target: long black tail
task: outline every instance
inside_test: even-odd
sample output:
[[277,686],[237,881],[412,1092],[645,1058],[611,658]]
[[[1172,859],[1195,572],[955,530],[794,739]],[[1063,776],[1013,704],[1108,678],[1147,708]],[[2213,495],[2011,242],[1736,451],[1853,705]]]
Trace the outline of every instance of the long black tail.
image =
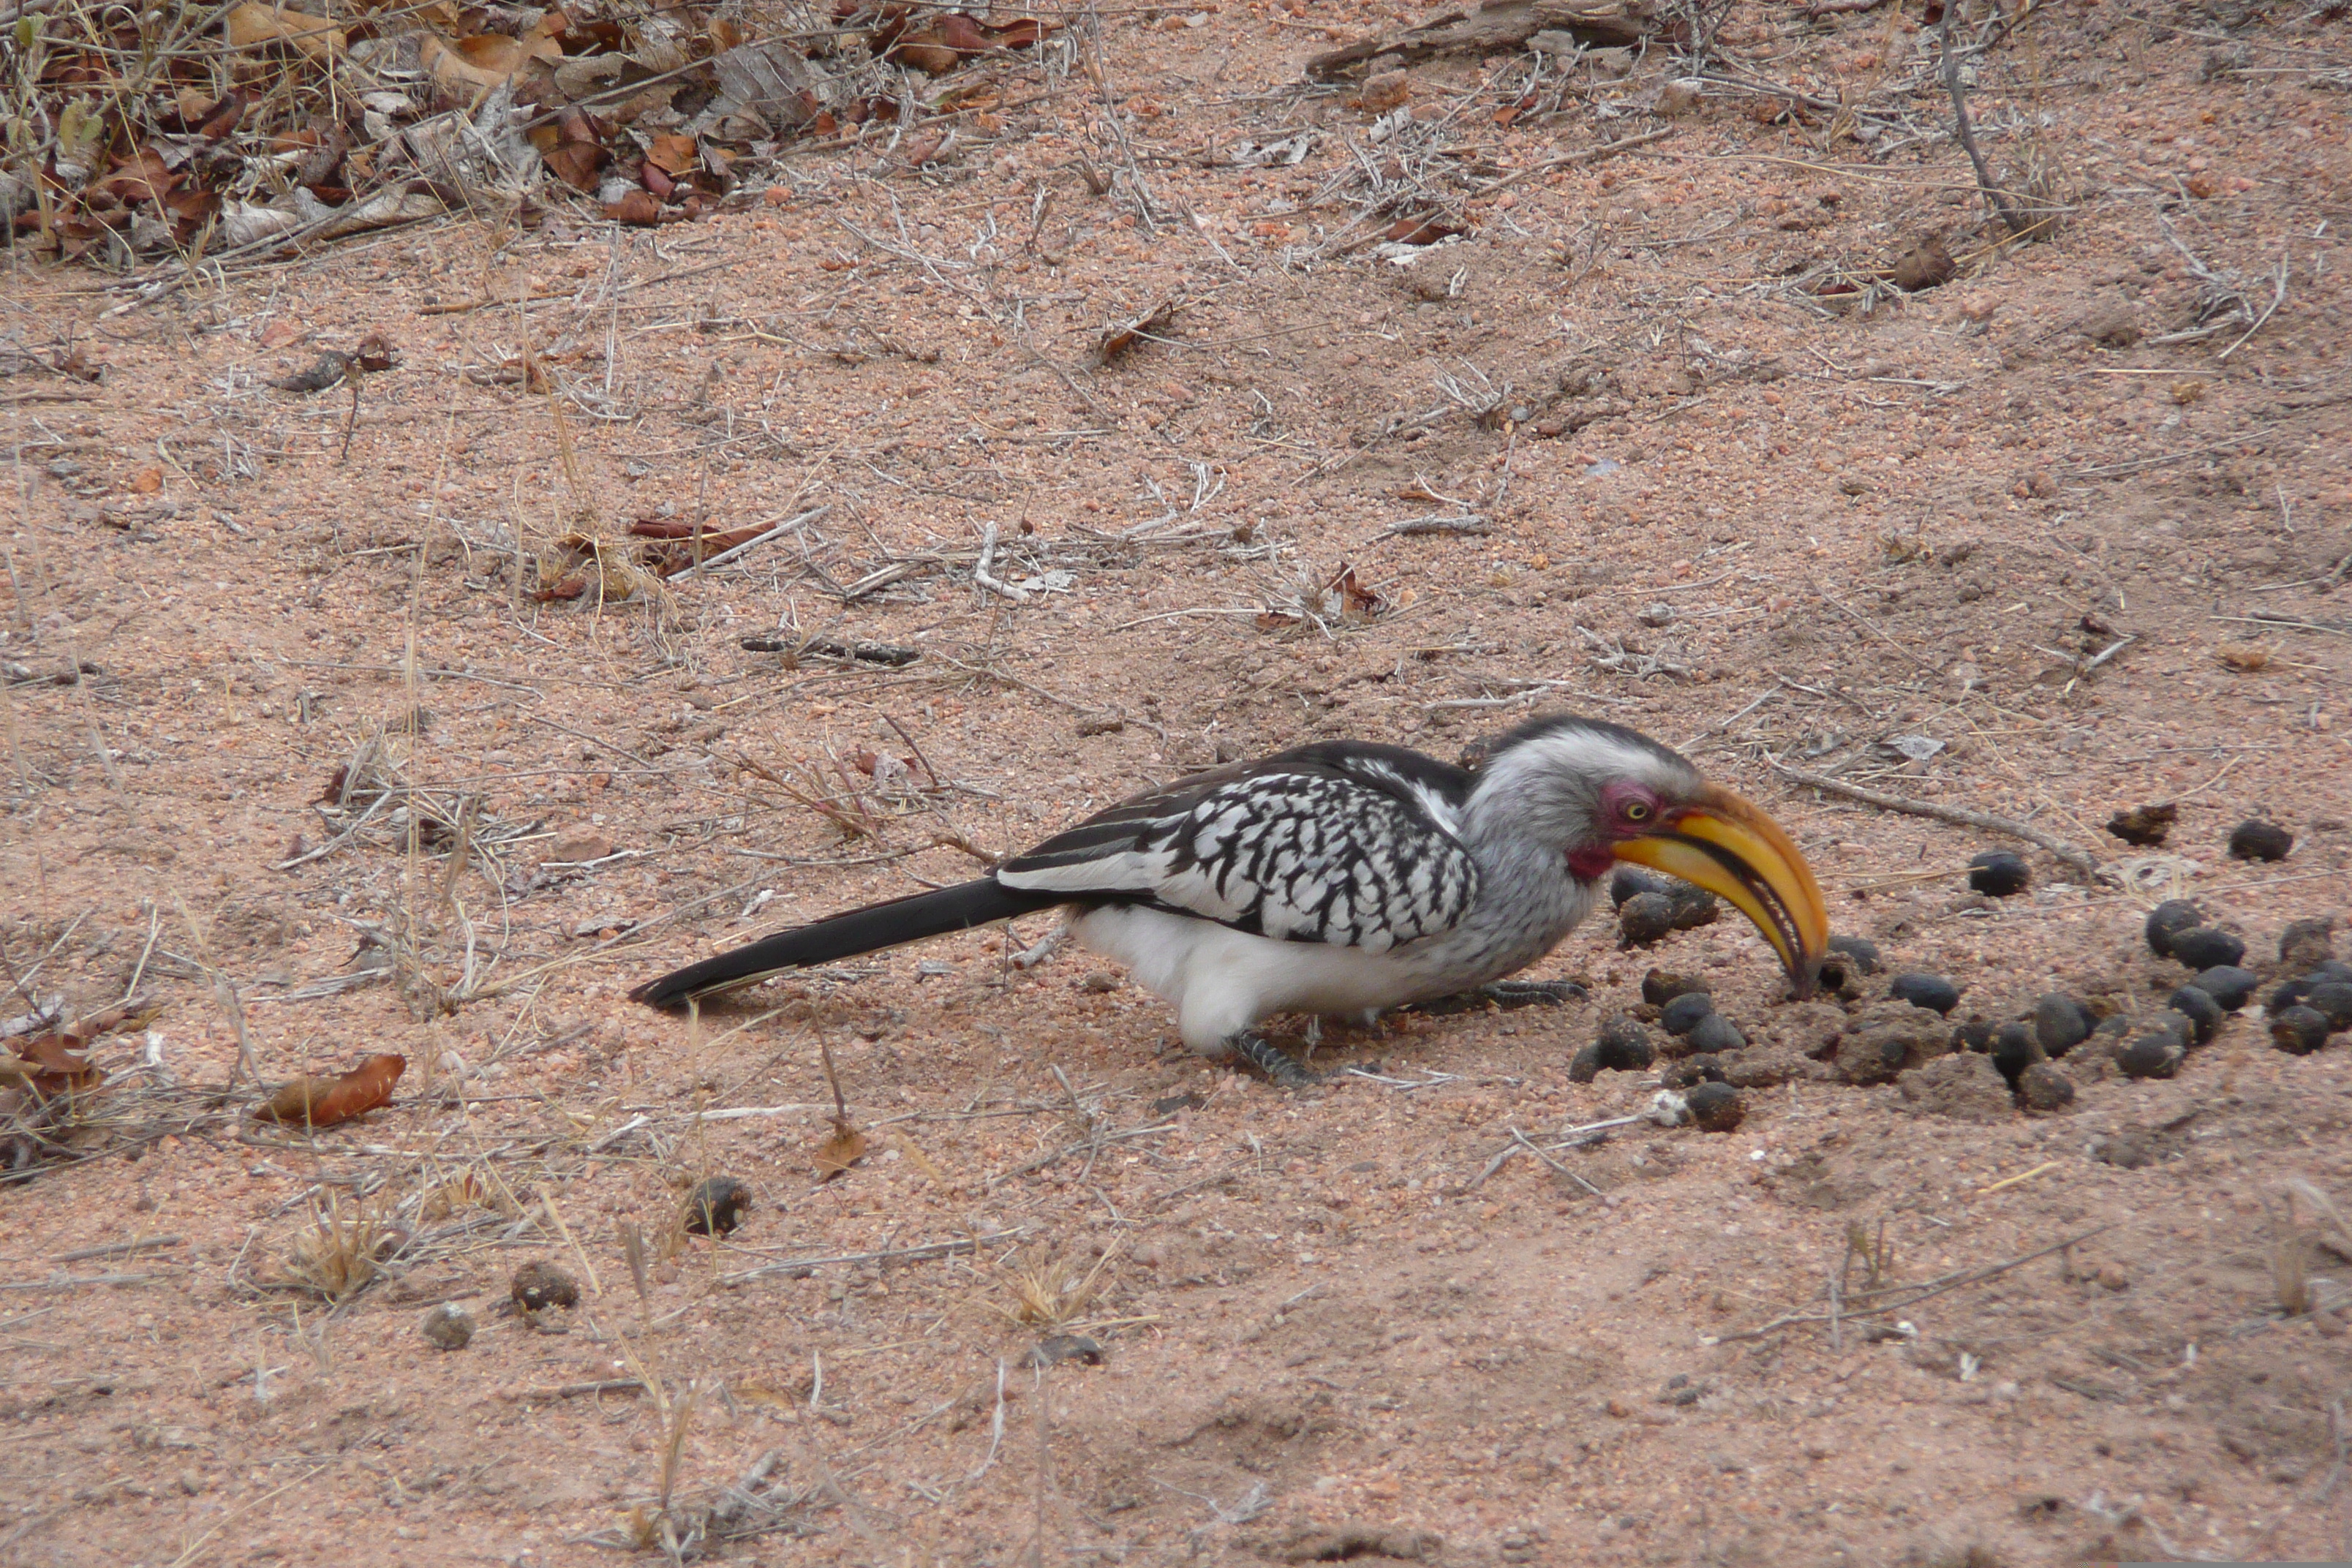
[[782,971],[825,963],[1032,912],[1067,901],[1067,894],[1037,893],[1005,888],[991,878],[950,888],[902,897],[788,930],[664,975],[632,991],[632,999],[657,1007],[677,1007],[691,999],[751,984]]

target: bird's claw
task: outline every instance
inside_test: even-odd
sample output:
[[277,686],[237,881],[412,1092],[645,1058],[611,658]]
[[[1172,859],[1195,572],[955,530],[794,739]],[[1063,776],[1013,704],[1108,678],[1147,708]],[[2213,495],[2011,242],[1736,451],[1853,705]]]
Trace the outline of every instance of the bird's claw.
[[1285,1089],[1300,1089],[1327,1081],[1328,1075],[1307,1069],[1261,1035],[1254,1031],[1244,1031],[1229,1037],[1228,1042],[1236,1058],[1256,1068],[1276,1086]]

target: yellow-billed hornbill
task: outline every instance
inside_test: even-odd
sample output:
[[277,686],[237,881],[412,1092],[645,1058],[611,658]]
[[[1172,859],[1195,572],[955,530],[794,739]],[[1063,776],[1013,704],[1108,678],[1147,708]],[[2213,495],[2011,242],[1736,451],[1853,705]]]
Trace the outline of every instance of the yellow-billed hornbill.
[[1483,989],[1502,1001],[1565,989],[1495,984],[1549,952],[1589,911],[1613,865],[1629,861],[1678,877],[1727,899],[1762,931],[1801,995],[1812,990],[1827,938],[1826,912],[1813,875],[1790,838],[1757,806],[1706,780],[1678,753],[1626,728],[1579,716],[1536,718],[1490,742],[1473,771],[1392,745],[1351,742],[1320,742],[1191,777],[1112,807],[963,885],[890,900],[780,932],[640,985],[634,999],[667,1007],[777,974],[1061,905],[1071,909],[1070,932],[1175,1006],[1186,1045],[1211,1058],[1240,1057],[1282,1082],[1307,1076],[1255,1029],[1281,1012],[1357,1016]]

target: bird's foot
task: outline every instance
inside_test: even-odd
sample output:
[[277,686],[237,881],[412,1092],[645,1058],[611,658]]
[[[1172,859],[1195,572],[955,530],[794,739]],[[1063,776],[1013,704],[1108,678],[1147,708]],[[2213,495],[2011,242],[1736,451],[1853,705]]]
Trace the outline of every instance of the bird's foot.
[[1255,1030],[1244,1030],[1227,1037],[1226,1042],[1235,1058],[1255,1068],[1277,1087],[1297,1089],[1326,1081],[1327,1075],[1308,1070]]
[[1411,1004],[1399,1011],[1413,1011],[1436,1016],[1494,1008],[1511,1010],[1535,1005],[1556,1006],[1588,995],[1584,987],[1573,982],[1507,980],[1491,983],[1465,992]]

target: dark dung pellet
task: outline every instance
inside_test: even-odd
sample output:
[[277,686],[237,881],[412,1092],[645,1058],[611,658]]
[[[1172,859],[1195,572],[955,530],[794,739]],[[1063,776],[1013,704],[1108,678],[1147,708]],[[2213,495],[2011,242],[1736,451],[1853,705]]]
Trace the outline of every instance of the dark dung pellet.
[[688,1234],[716,1237],[727,1234],[739,1227],[743,1214],[754,1205],[751,1191],[740,1181],[724,1175],[710,1177],[698,1184],[688,1196],[683,1225]]
[[2200,1046],[2209,1043],[2226,1017],[2224,1011],[2211,994],[2193,984],[2178,987],[2168,998],[2168,1008],[2187,1018],[2192,1026],[2193,1042]]
[[1690,1034],[1701,1020],[1714,1013],[1714,1005],[1710,994],[1705,992],[1684,993],[1671,999],[1662,1007],[1659,1022],[1668,1034],[1680,1037]]
[[1832,935],[1827,941],[1826,949],[1829,953],[1844,959],[1853,973],[1864,976],[1875,974],[1883,968],[1881,954],[1875,944],[1866,939],[1843,935]]
[[2119,1038],[2130,1032],[2131,1019],[2118,1013],[2102,1020],[2093,1029],[2093,1038],[2097,1039],[2111,1039]]
[[2083,1004],[2062,994],[2049,994],[2038,1000],[2033,1014],[2033,1030],[2042,1049],[2053,1058],[2062,1057],[2090,1036],[2092,1022]]
[[2178,1036],[2170,1029],[2154,1029],[2127,1043],[2116,1055],[2117,1067],[2126,1075],[2135,1079],[2169,1078],[2177,1070],[2184,1053]]
[[2193,971],[2239,964],[2245,952],[2245,944],[2239,937],[2212,926],[2200,926],[2175,934],[2170,941],[2170,957]]
[[1678,930],[1689,930],[1713,923],[1720,917],[1721,902],[1712,892],[1687,883],[1677,883],[1668,889],[1668,897],[1673,908],[1673,926]]
[[1740,1092],[1727,1083],[1703,1082],[1686,1091],[1685,1098],[1694,1123],[1703,1131],[1714,1132],[1728,1132],[1737,1129],[1744,1118],[1745,1107]]
[[1572,1083],[1591,1083],[1601,1068],[1601,1049],[1596,1042],[1583,1047],[1572,1058],[1569,1069],[1569,1078]]
[[1619,1014],[1603,1022],[1595,1042],[1600,1056],[1599,1066],[1605,1070],[1636,1071],[1646,1069],[1654,1063],[1656,1053],[1646,1031],[1638,1021]]
[[1703,977],[1677,973],[1654,968],[1645,973],[1643,983],[1643,998],[1645,1003],[1662,1007],[1678,996],[1693,993],[1706,993],[1710,983]]
[[511,1278],[509,1289],[512,1300],[524,1310],[534,1311],[551,1306],[572,1308],[579,1302],[579,1290],[576,1282],[562,1269],[541,1260],[523,1264]]
[[1701,1054],[1718,1054],[1743,1048],[1747,1043],[1743,1035],[1731,1021],[1719,1013],[1711,1012],[1699,1021],[1687,1036],[1689,1046]]
[[2026,1068],[2015,1086],[2019,1100],[2028,1110],[2052,1113],[2069,1105],[2075,1100],[2076,1090],[2073,1080],[2053,1064],[2036,1061]]
[[1633,867],[1622,867],[1615,871],[1611,879],[1609,889],[1613,907],[1621,907],[1631,899],[1645,892],[1667,892],[1667,885],[1664,879],[1643,869]]
[[2013,1089],[2018,1085],[2025,1069],[2035,1062],[2047,1059],[2032,1030],[2025,1024],[2012,1023],[2002,1026],[1996,1031],[1990,1047],[1991,1063]]
[[2173,900],[2158,904],[2147,915],[2144,928],[2145,936],[2149,948],[2159,956],[2170,956],[2172,938],[2178,933],[2202,925],[2204,917],[2194,902],[2184,900]]
[[1893,998],[1948,1016],[1959,1000],[1959,991],[1951,982],[1939,976],[1920,973],[1906,973],[1895,976],[1889,984],[1888,994]]
[[2116,812],[2105,826],[2107,833],[2135,847],[2147,847],[2163,845],[2178,817],[2177,805],[2168,802],[2145,805]]
[[2352,985],[2340,982],[2332,982],[2312,987],[2304,1004],[2326,1017],[2332,1032],[2352,1028]]
[[1694,1055],[1671,1064],[1662,1072],[1661,1079],[1664,1088],[1683,1089],[1694,1084],[1705,1082],[1721,1083],[1726,1081],[1726,1070],[1719,1058],[1709,1055]]
[[2326,962],[2333,958],[2333,934],[2337,922],[2333,915],[2293,921],[2283,929],[2278,944],[2281,964],[2292,967]]
[[1990,1048],[1998,1026],[1988,1020],[1973,1019],[1955,1026],[1951,1038],[1952,1047],[1957,1051],[1986,1052]]
[[2251,819],[2238,826],[2231,835],[2228,847],[2231,856],[2242,860],[2272,862],[2286,858],[2294,842],[2293,834],[2279,825],[2260,819]]
[[1663,892],[1643,892],[1630,899],[1618,909],[1621,941],[1627,947],[1646,946],[1666,936],[1675,927],[1675,907],[1671,899]]
[[2028,886],[2031,879],[2030,868],[2022,857],[2011,851],[1993,850],[1976,855],[1969,864],[1969,885],[1975,891],[1993,897],[2008,897],[2021,891]]
[[2289,1008],[2271,1019],[2270,1027],[2273,1043],[2278,1049],[2295,1055],[2312,1054],[2324,1047],[2330,1031],[2329,1021],[2326,1016],[2309,1006],[2299,1005]]
[[2259,984],[2258,978],[2249,971],[2233,966],[2222,965],[2204,969],[2196,975],[2190,984],[2210,995],[2227,1012],[2236,1012],[2251,999]]

